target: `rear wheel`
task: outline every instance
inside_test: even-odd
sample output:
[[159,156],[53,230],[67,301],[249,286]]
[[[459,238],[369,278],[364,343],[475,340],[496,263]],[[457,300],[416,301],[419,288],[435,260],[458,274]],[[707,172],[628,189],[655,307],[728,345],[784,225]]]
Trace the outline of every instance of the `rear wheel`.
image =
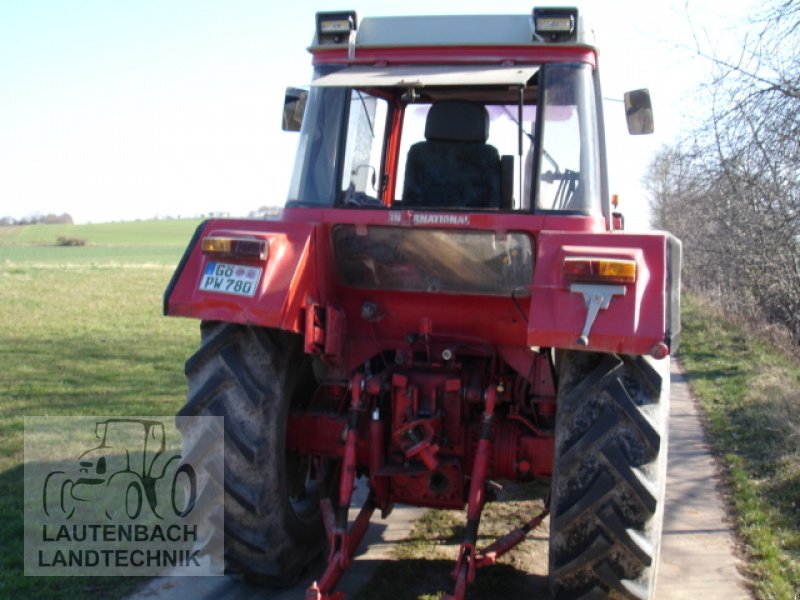
[[551,491],[550,583],[554,598],[607,598],[652,599],[660,542],[666,476],[667,424],[669,405],[669,359],[656,362],[644,357],[566,351],[559,354],[559,389],[554,468]]
[[[286,451],[286,428],[289,411],[307,405],[316,389],[316,380],[299,336],[277,331],[226,323],[208,322],[201,325],[202,342],[199,350],[187,361],[185,369],[189,388],[188,401],[179,413],[178,423],[181,416],[223,416],[225,440],[224,467],[224,524],[226,569],[263,584],[289,585],[298,579],[308,565],[324,548],[325,538],[318,500],[326,493],[333,474],[330,467]],[[184,439],[202,439],[195,430]],[[192,448],[187,448],[183,456],[192,455]]]

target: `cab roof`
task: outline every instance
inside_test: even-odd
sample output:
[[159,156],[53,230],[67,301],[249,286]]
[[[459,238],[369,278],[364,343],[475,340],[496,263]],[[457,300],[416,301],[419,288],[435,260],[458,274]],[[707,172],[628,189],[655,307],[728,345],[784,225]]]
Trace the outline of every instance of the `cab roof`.
[[[534,37],[531,14],[526,15],[471,15],[368,17],[359,21],[355,30],[355,48],[463,46],[492,46],[551,45]],[[588,45],[587,33],[583,29],[583,20],[578,18],[577,44]],[[330,48],[324,41],[320,42],[319,35],[315,34],[310,50]]]

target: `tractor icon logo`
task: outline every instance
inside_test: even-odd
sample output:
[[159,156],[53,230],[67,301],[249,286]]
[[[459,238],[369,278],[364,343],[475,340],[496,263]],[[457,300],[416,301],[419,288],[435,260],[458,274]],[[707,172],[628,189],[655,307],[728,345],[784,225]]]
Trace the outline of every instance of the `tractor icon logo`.
[[167,452],[164,425],[160,421],[131,418],[111,418],[95,423],[95,436],[99,442],[97,446],[82,453],[75,468],[49,472],[44,481],[42,499],[45,515],[65,515],[68,520],[79,514],[103,515],[110,520],[138,519],[143,513],[161,519],[172,515],[184,517],[194,508],[197,492],[197,479],[194,469],[188,464],[180,464],[181,454]]

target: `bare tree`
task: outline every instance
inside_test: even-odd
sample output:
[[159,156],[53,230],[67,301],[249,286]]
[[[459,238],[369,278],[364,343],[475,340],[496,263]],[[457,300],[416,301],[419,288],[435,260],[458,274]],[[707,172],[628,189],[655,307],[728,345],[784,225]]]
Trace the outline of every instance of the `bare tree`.
[[645,182],[650,193],[654,226],[671,230],[684,240],[686,252],[686,280],[689,287],[717,298],[723,306],[739,313],[785,324],[800,343],[800,59],[795,49],[800,46],[800,4],[795,0],[781,0],[771,5],[762,21],[754,21],[745,49],[737,62],[713,58],[717,73],[709,92],[712,118],[692,135],[692,142],[682,141],[664,149],[654,158]]

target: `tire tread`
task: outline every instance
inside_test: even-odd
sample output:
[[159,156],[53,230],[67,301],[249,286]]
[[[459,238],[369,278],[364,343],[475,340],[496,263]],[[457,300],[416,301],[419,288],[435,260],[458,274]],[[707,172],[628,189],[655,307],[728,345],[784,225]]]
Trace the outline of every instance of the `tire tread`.
[[225,509],[224,530],[227,569],[259,583],[280,586],[292,584],[324,547],[325,537],[321,519],[318,515],[299,521],[291,508],[283,481],[286,420],[292,399],[292,388],[305,358],[296,336],[282,332],[223,322],[203,322],[201,326],[201,346],[186,362],[185,371],[189,386],[188,400],[178,413],[178,424],[183,416],[224,416],[225,457],[224,478]]
[[551,491],[550,589],[556,599],[605,597],[647,600],[653,587],[660,532],[653,520],[663,509],[663,477],[656,465],[664,461],[666,417],[663,412],[663,378],[645,358],[591,353],[565,352],[562,358],[556,429],[556,453]]

